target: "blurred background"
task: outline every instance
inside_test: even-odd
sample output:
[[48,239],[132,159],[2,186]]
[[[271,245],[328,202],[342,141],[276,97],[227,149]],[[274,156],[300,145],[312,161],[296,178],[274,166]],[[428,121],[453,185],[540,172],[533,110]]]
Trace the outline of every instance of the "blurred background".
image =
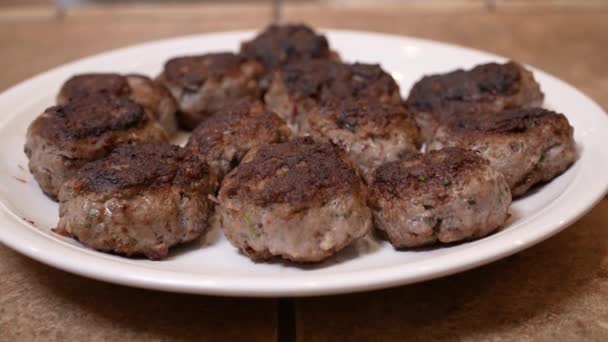
[[323,4],[358,5],[400,5],[420,8],[439,9],[449,10],[453,9],[484,8],[491,10],[502,8],[521,9],[525,10],[536,9],[550,9],[554,10],[575,9],[581,9],[604,10],[608,9],[608,0],[275,0],[178,0],[174,1],[162,0],[0,0],[0,6],[10,7],[19,6],[40,6],[45,5],[54,7],[58,10],[67,10],[85,6],[156,6],[160,5],[169,6],[220,4],[246,4],[263,6],[274,2],[278,3]]
[[284,21],[303,22],[317,27],[376,31],[445,41],[497,53],[539,67],[571,82],[595,98],[601,98],[608,88],[608,69],[605,65],[608,58],[608,0],[282,0],[187,0],[173,1],[151,0],[0,0],[0,45],[3,74],[0,78],[0,91],[24,79],[62,63],[106,50],[147,41],[189,34],[242,29],[261,29],[274,19],[273,3],[282,2],[282,17]]

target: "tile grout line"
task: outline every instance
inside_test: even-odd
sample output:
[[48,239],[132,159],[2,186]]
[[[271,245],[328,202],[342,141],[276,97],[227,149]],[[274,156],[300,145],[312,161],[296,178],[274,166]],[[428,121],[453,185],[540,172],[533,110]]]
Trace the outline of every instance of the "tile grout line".
[[276,312],[277,316],[276,320],[277,322],[277,335],[276,342],[295,342],[297,334],[296,330],[295,317],[295,302],[293,298],[280,298],[276,300],[277,306]]

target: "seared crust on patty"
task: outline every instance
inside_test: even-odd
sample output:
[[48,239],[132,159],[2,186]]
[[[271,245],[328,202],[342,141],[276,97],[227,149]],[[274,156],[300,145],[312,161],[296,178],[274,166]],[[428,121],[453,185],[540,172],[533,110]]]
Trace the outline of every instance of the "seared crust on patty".
[[277,25],[273,24],[268,26],[264,31],[259,34],[253,39],[242,43],[240,53],[247,58],[258,60],[266,68],[270,70],[297,60],[306,59],[330,58],[332,56],[327,39],[322,35],[317,34],[313,29],[305,25],[297,24]]
[[239,73],[241,64],[246,60],[242,57],[231,53],[211,53],[206,55],[178,57],[170,59],[165,65],[164,76],[166,81],[171,84],[177,86],[182,87],[186,90],[195,91],[201,87],[209,78],[218,78],[226,76],[233,76]]
[[194,180],[199,180],[209,176],[212,182],[214,177],[210,177],[211,170],[205,160],[178,146],[159,142],[137,145],[127,145],[116,148],[108,157],[87,164],[78,171],[76,180],[71,183],[72,188],[80,193],[94,192],[99,193],[106,192],[129,191],[135,192],[150,189],[157,189],[167,185],[187,186]]
[[342,100],[337,99],[323,102],[319,105],[319,109],[310,113],[306,118],[302,127],[303,132],[312,136],[317,139],[330,141],[344,151],[354,164],[358,166],[365,176],[381,165],[389,161],[397,160],[419,151],[421,144],[421,139],[418,127],[412,115],[401,105],[386,104],[375,98],[370,97],[358,98],[349,98]]
[[[372,186],[376,195],[395,199],[406,193],[413,197],[418,194],[427,193],[434,190],[443,190],[448,186],[459,181],[460,177],[468,172],[474,171],[480,167],[489,165],[488,161],[480,157],[474,152],[456,148],[446,148],[440,152],[432,151],[427,154],[420,154],[406,159],[402,162],[398,161],[385,164],[376,170]],[[445,199],[440,196],[436,199],[441,200]]]
[[58,233],[71,236],[93,249],[132,256],[143,255],[151,259],[161,259],[167,256],[171,246],[198,238],[207,230],[212,204],[207,197],[215,188],[215,178],[204,160],[180,147],[163,143],[150,143],[133,146],[123,146],[116,149],[106,158],[90,163],[81,168],[76,175],[64,184],[59,195],[60,205],[60,220],[56,229]]
[[490,166],[488,162],[474,152],[456,148],[447,148],[442,150],[418,155],[404,160],[387,163],[376,170],[371,187],[371,197],[370,204],[373,210],[375,227],[386,233],[390,242],[397,248],[422,246],[439,242],[446,243],[472,239],[482,237],[498,229],[508,218],[508,208],[511,202],[511,195],[504,176]]
[[[511,61],[505,64],[491,63],[479,65],[467,71],[461,69],[444,74],[433,75],[424,77],[414,85],[407,102],[410,107],[415,110],[433,112],[440,116],[450,115],[469,112],[476,112],[485,106],[496,106],[502,108],[522,105],[542,101],[543,95],[530,72],[517,63]],[[501,98],[505,98],[507,103],[495,104]]]
[[118,145],[139,143],[147,141],[168,141],[167,135],[162,129],[152,118],[152,114],[145,108],[125,98],[102,96],[97,95],[84,97],[76,99],[63,106],[52,106],[30,124],[29,135],[34,135],[61,151],[61,155],[73,159],[96,159],[106,155]]
[[320,99],[323,90],[331,86],[335,82],[344,82],[349,79],[349,74],[347,65],[336,61],[319,59],[317,60],[307,60],[295,62],[285,66],[275,73],[275,80],[283,84],[286,90],[290,95],[305,98],[309,98]]
[[491,165],[504,174],[514,196],[523,195],[529,188],[538,183],[548,181],[565,171],[576,159],[576,149],[573,137],[573,128],[564,115],[541,108],[514,108],[495,113],[489,113],[473,115],[461,115],[455,116],[447,123],[438,129],[436,136],[429,145],[429,149],[440,149],[447,146],[454,146],[478,151],[482,156],[490,161]]
[[373,98],[348,98],[344,100],[336,100],[325,102],[321,105],[320,114],[334,121],[337,127],[341,129],[354,130],[357,136],[364,138],[375,136],[383,136],[388,134],[390,129],[389,125],[396,120],[407,120],[408,114],[403,107],[396,105],[384,105],[379,101]]
[[390,75],[381,69],[379,65],[365,64],[346,64],[328,60],[311,60],[307,61],[294,62],[275,72],[269,89],[265,96],[265,101],[269,108],[275,112],[291,125],[292,130],[298,132],[303,119],[311,112],[316,110],[320,103],[353,98],[369,97],[377,99],[384,103],[401,104],[398,85]]
[[178,120],[182,127],[192,131],[204,118],[245,97],[259,97],[260,93],[258,82],[262,72],[262,66],[257,62],[232,53],[211,53],[203,55],[177,57],[169,60],[165,65],[163,73],[159,76],[159,80],[165,84],[177,101],[179,107]]
[[479,65],[470,70],[458,70],[443,74],[432,75],[424,77],[414,85],[406,102],[408,107],[416,113],[426,140],[430,139],[436,127],[452,116],[464,114],[495,112],[512,107],[528,107],[539,106],[545,97],[530,71],[517,63],[511,61],[504,64],[491,63]]
[[116,97],[94,96],[78,101],[73,101],[64,106],[55,106],[47,109],[41,118],[44,122],[38,132],[44,138],[54,141],[58,144],[64,146],[76,140],[92,137],[97,137],[107,132],[115,130],[124,130],[142,125],[149,119],[145,114],[143,107],[127,99]]
[[57,97],[57,103],[60,105],[65,105],[72,100],[82,97],[102,95],[127,98],[147,108],[153,113],[155,118],[170,136],[177,131],[175,115],[177,110],[175,101],[170,93],[164,86],[144,75],[134,74],[123,75],[112,73],[89,73],[74,76],[67,80],[63,85]]
[[399,92],[399,87],[394,79],[377,64],[365,64],[361,63],[347,64],[330,60],[305,60],[290,64],[281,69],[277,74],[280,82],[284,83],[286,90],[293,96],[312,98],[319,100],[338,98],[342,99],[354,97],[374,96],[384,102],[400,103]]
[[229,198],[237,196],[247,198],[255,204],[260,206],[264,206],[274,203],[284,203],[289,204],[294,212],[306,209],[312,206],[320,206],[329,200],[332,196],[361,187],[360,179],[354,169],[340,157],[339,153],[332,145],[316,143],[311,138],[298,138],[290,142],[265,146],[251,151],[239,166],[234,171],[227,175],[222,187],[222,193]]
[[129,96],[131,91],[126,78],[122,75],[115,73],[88,73],[73,76],[64,83],[57,97],[57,103],[60,105],[65,105],[72,99],[84,96],[97,95],[108,95],[120,97]]
[[274,113],[266,109],[260,101],[252,99],[243,99],[205,119],[193,132],[188,141],[186,148],[203,156],[214,170],[220,179],[234,167],[235,167],[250,149],[273,143],[285,142],[291,134],[285,123]]
[[385,103],[400,104],[401,100],[399,92],[399,86],[391,75],[381,68],[379,64],[353,63],[355,64],[343,64],[346,68],[346,79],[334,81],[324,90],[324,100],[338,98],[345,99],[351,97],[357,98],[364,97],[371,97],[377,99]]
[[300,138],[290,142],[265,146],[249,152],[241,164],[225,177],[218,197],[220,203],[217,207],[222,228],[228,240],[254,260],[265,260],[277,256],[296,262],[317,262],[327,258],[367,233],[371,227],[371,213],[367,205],[367,189],[350,164],[341,158],[339,152],[332,145],[315,143],[309,138]]
[[62,184],[87,162],[104,157],[116,147],[125,144],[136,144],[149,141],[167,141],[168,137],[165,132],[152,117],[151,113],[145,108],[125,98],[112,97],[103,95],[81,97],[70,101],[67,105],[50,107],[29,125],[24,150],[29,159],[30,170],[44,192],[55,199]]
[[566,116],[547,109],[535,107],[536,108],[516,108],[508,109],[495,113],[487,113],[472,115],[465,115],[455,116],[446,124],[450,128],[465,133],[475,134],[492,133],[522,133],[539,126],[547,124],[557,129],[567,127],[563,125],[568,122]]

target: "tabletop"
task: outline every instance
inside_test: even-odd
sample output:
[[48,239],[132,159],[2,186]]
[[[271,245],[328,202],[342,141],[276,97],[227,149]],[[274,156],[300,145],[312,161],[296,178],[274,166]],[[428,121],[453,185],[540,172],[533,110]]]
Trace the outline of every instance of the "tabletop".
[[[413,285],[365,293],[301,299],[259,299],[225,298],[164,293],[118,286],[75,276],[34,261],[0,245],[0,341],[31,340],[243,340],[257,341],[280,340],[317,341],[352,340],[505,340],[608,340],[608,200],[604,199],[595,208],[566,230],[550,239],[511,257],[461,274]],[[608,5],[561,7],[503,5],[500,1],[489,9],[472,0],[459,7],[407,6],[393,2],[381,5],[362,3],[347,5],[339,1],[291,3],[284,9],[287,20],[305,22],[318,27],[377,31],[440,40],[497,53],[540,68],[571,83],[596,100],[605,109],[608,105]],[[186,34],[263,27],[270,17],[270,9],[252,4],[209,5],[90,7],[71,9],[59,17],[51,6],[0,6],[0,91],[49,68],[91,54],[136,43]]]

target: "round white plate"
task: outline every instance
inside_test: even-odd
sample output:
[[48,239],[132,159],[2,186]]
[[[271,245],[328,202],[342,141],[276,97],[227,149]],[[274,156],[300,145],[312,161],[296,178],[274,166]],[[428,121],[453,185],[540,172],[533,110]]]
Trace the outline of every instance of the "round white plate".
[[[101,253],[88,249],[71,239],[50,232],[58,220],[58,205],[43,195],[27,170],[27,160],[23,153],[24,137],[27,126],[39,113],[52,104],[59,87],[67,78],[76,73],[98,71],[136,72],[154,76],[161,70],[163,62],[171,56],[237,49],[240,41],[252,37],[254,31],[198,35],[143,44],[90,57],[59,67],[19,84],[0,95],[0,171],[0,241],[23,254],[58,268],[95,279],[144,288],[191,293],[238,296],[299,296],[332,294],[368,290],[417,282],[458,272],[491,262],[526,248],[558,232],[590,209],[603,195],[608,186],[608,150],[604,147],[608,132],[608,118],[598,105],[571,86],[541,71],[534,69],[535,76],[546,95],[546,106],[566,114],[574,128],[580,158],[567,172],[529,196],[514,202],[511,211],[512,217],[502,231],[480,240],[457,245],[413,251],[396,251],[386,242],[364,239],[321,265],[299,266],[280,262],[254,263],[240,253],[217,231],[211,232],[206,240],[175,249],[165,261],[130,259]],[[469,68],[479,63],[506,60],[502,57],[460,47],[424,40],[364,32],[328,31],[330,43],[347,61],[378,62],[398,80],[405,96],[412,84],[424,74],[448,71],[457,68]]]

